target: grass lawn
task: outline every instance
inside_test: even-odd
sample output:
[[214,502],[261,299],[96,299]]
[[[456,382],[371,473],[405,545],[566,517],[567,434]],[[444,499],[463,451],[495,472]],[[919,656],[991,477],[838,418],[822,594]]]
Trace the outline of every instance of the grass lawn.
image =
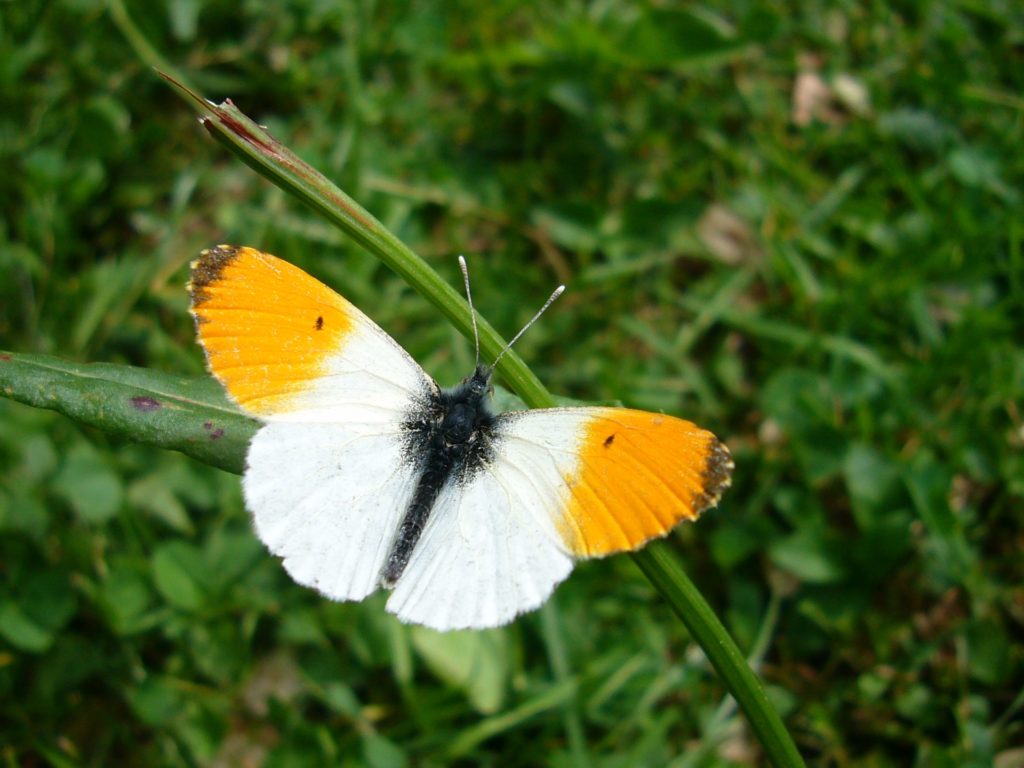
[[[202,376],[185,289],[189,260],[214,243],[250,244],[290,260],[336,288],[398,340],[443,385],[471,371],[474,350],[428,303],[366,252],[215,144],[151,67],[173,68],[210,99],[229,98],[373,213],[455,287],[462,284],[455,256],[467,255],[479,312],[511,336],[559,282],[569,290],[516,347],[553,394],[677,414],[712,429],[730,445],[737,471],[720,507],[669,537],[673,550],[759,672],[809,766],[1019,766],[1024,764],[1024,15],[1011,1],[862,4],[750,2],[719,8],[611,0],[595,3],[256,3],[25,1],[0,8],[0,349]],[[12,766],[619,766],[685,767],[762,765],[762,754],[701,651],[628,556],[581,564],[545,608],[499,630],[442,635],[397,623],[377,596],[361,604],[333,604],[294,584],[253,535],[236,476],[172,452],[141,446],[52,413],[0,398],[0,763]]]

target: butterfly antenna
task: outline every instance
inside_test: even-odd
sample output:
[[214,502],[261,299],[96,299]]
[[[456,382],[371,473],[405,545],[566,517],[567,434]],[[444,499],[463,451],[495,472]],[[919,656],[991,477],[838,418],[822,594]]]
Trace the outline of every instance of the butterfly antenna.
[[495,359],[491,367],[492,371],[495,368],[500,360],[523,334],[531,327],[550,306],[565,290],[565,286],[560,284],[553,292],[544,304],[502,350]]
[[464,279],[465,290],[468,303],[470,307],[475,345],[475,366],[479,366],[480,354],[480,346],[476,314],[472,299],[470,287],[470,282],[466,260],[461,254],[458,260]]

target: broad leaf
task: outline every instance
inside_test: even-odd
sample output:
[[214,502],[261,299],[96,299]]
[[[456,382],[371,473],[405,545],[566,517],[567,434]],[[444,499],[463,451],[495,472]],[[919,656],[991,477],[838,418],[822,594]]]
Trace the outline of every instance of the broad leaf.
[[123,365],[101,363],[81,364],[41,355],[0,352],[0,394],[26,404],[59,412],[80,422],[133,441],[178,451],[204,462],[235,473],[241,472],[248,443],[258,427],[258,422],[243,414],[229,401],[218,383],[210,377],[193,378]]

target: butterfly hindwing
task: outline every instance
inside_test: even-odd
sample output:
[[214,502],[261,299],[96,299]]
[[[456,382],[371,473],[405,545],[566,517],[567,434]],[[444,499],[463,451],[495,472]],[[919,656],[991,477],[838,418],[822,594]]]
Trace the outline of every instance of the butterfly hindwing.
[[381,424],[299,424],[292,422],[270,422],[259,431],[251,443],[243,485],[246,507],[252,511],[256,533],[268,548],[283,559],[283,565],[295,580],[336,600],[361,600],[376,590],[398,526],[414,492],[417,476],[413,465],[404,458],[396,431],[382,431]]
[[539,607],[572,570],[572,560],[558,542],[552,525],[540,525],[527,513],[526,505],[547,501],[547,497],[535,497],[529,489],[508,484],[500,471],[482,470],[468,483],[450,482],[441,493],[419,541],[386,606],[403,620],[441,629],[493,627],[510,622],[517,614]]

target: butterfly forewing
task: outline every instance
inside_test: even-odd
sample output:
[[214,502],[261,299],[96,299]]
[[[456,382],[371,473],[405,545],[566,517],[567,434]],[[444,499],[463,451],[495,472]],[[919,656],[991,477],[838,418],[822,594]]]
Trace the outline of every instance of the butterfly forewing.
[[507,448],[501,458],[516,462],[519,475],[539,479],[556,500],[548,507],[554,510],[553,523],[567,551],[575,557],[594,557],[636,549],[654,537],[662,536],[683,520],[695,520],[704,509],[714,506],[729,483],[732,464],[728,451],[713,434],[687,421],[661,414],[621,408],[587,407],[550,409],[504,414],[498,422],[502,439],[508,445],[520,444],[518,451]]
[[240,407],[263,420],[328,421],[393,421],[396,413],[407,411],[411,401],[436,391],[436,385],[398,344],[348,301],[300,269],[275,257],[248,247],[221,246],[205,251],[193,265],[190,290],[199,339],[207,355],[209,368]]

